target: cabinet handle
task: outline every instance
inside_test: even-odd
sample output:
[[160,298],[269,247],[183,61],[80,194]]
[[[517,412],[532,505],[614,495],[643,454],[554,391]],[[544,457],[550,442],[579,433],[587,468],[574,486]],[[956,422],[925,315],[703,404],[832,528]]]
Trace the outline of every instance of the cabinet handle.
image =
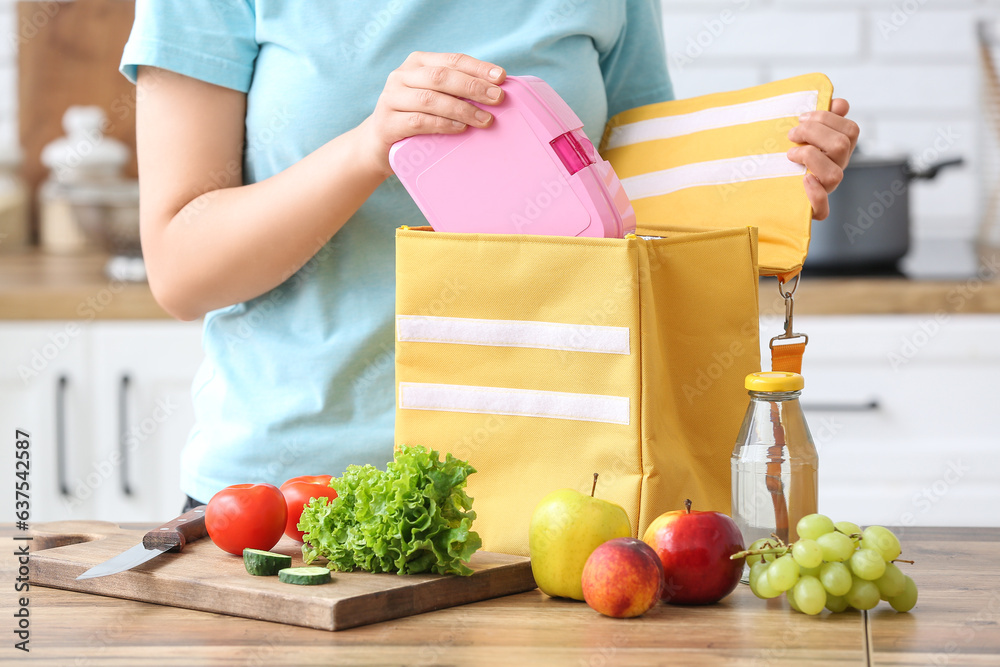
[[805,410],[831,412],[871,412],[878,411],[881,407],[880,403],[878,399],[873,399],[867,402],[861,403],[806,403],[802,404],[802,409]]
[[127,374],[123,374],[120,381],[119,390],[119,431],[120,481],[122,493],[126,496],[131,496],[133,493],[129,482],[128,463],[128,453],[127,438],[128,424],[127,401],[130,382],[130,376]]
[[56,461],[57,483],[60,494],[65,497],[71,496],[66,476],[65,405],[65,397],[69,378],[63,373],[57,380],[55,413],[56,423]]

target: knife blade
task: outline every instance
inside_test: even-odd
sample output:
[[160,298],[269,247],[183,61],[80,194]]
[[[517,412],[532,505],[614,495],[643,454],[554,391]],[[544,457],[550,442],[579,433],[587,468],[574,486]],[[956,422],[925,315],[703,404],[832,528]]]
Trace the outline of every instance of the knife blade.
[[187,543],[198,540],[207,534],[205,523],[205,504],[192,509],[178,517],[146,533],[141,543],[89,569],[75,579],[81,580],[117,574],[142,564],[168,551],[181,551]]

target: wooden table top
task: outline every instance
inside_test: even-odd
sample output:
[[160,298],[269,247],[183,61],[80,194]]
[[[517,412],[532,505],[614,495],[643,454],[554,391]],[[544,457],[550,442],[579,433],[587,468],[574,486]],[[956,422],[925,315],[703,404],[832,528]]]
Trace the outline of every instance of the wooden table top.
[[[620,620],[603,617],[582,603],[552,599],[536,591],[338,632],[323,631],[33,586],[30,591],[30,658],[41,663],[95,665],[314,665],[337,664],[372,665],[667,665],[1000,665],[1000,528],[911,528],[899,531],[905,556],[917,562],[904,570],[917,582],[921,594],[916,608],[909,614],[897,614],[884,602],[872,611],[810,617],[791,611],[783,600],[761,601],[743,585],[719,604],[702,607],[659,605],[638,619]],[[14,581],[16,565],[12,548],[4,548],[0,557],[0,573],[5,583],[4,608],[10,610],[18,601],[9,584]],[[11,525],[0,528],[5,545],[17,545]],[[20,658],[8,633],[4,660]]]
[[[133,319],[162,319],[170,317],[156,303],[146,283],[122,283],[110,280],[102,273],[107,255],[93,253],[80,255],[50,255],[34,249],[18,254],[0,256],[0,320]],[[851,315],[944,313],[953,314],[1000,313],[1000,279],[991,272],[989,280],[911,280],[899,277],[873,278],[823,278],[806,276],[796,296],[796,313],[803,315]],[[761,281],[761,313],[783,313],[783,302],[778,296],[777,284],[773,278]]]

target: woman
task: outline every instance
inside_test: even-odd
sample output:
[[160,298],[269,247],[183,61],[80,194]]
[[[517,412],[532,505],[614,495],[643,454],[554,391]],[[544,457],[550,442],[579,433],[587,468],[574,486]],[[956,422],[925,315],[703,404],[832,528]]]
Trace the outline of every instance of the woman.
[[[574,0],[519,0],[503,3],[457,3],[393,0],[381,3],[288,3],[275,0],[138,0],[134,28],[122,58],[122,72],[138,84],[137,137],[141,184],[141,232],[150,286],[160,305],[178,319],[204,318],[205,360],[192,386],[197,421],[183,454],[182,489],[195,501],[205,501],[228,484],[257,481],[276,483],[300,474],[338,474],[350,463],[382,465],[391,458],[393,441],[393,230],[401,224],[422,224],[422,216],[390,171],[387,154],[394,141],[422,133],[455,133],[492,124],[492,117],[460,97],[490,106],[500,102],[506,72],[540,76],[568,101],[596,145],[608,117],[622,110],[672,98],[656,0],[581,2]],[[791,139],[804,144],[789,156],[809,168],[805,186],[819,219],[827,214],[827,195],[839,182],[857,136],[857,125],[846,119],[847,103],[838,99],[832,112],[818,112],[792,132]]]

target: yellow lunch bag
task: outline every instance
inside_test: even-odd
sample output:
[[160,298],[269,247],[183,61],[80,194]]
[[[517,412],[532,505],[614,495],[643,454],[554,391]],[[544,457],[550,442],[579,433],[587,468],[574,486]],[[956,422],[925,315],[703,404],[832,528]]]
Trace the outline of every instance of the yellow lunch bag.
[[589,494],[595,471],[600,474],[596,494],[625,508],[637,537],[662,512],[681,508],[688,497],[697,509],[730,512],[730,456],[747,402],[743,377],[760,369],[758,279],[765,274],[788,280],[799,272],[808,250],[811,209],[803,187],[804,167],[787,160],[788,132],[804,111],[830,108],[833,87],[823,74],[811,74],[744,90],[645,106],[620,113],[609,120],[599,152],[612,164],[635,209],[638,233],[619,239],[518,235],[439,233],[426,228],[400,228],[396,234],[396,443],[430,447],[468,460],[478,470],[467,481],[485,550],[517,554],[528,553],[528,524],[536,503],[551,490],[569,487]]

